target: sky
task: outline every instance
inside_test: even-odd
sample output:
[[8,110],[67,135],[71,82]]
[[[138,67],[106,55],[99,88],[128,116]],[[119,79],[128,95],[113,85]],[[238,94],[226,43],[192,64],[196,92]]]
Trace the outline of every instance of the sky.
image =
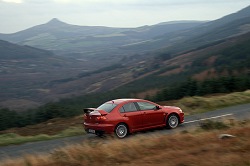
[[250,0],[0,0],[0,33],[12,33],[26,29],[36,25],[44,24],[54,18],[58,18],[60,20],[69,24],[88,26],[98,26],[121,27],[137,27],[147,25],[151,25],[163,22],[185,20],[214,20],[238,11],[250,5]]

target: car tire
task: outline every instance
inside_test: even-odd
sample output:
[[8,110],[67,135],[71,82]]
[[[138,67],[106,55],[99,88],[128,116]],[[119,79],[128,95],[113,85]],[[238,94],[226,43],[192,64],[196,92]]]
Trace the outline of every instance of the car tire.
[[177,115],[174,114],[170,114],[167,119],[166,124],[167,128],[173,129],[177,127],[179,123],[179,119],[178,119]]
[[117,125],[115,129],[115,135],[119,138],[121,139],[126,137],[128,133],[128,128],[126,124],[122,123],[121,123]]

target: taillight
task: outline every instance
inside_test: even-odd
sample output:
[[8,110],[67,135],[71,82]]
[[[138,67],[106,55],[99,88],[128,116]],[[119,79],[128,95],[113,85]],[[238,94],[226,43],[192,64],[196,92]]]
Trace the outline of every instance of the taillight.
[[100,121],[108,119],[104,116],[99,116],[95,118],[97,119],[95,120]]

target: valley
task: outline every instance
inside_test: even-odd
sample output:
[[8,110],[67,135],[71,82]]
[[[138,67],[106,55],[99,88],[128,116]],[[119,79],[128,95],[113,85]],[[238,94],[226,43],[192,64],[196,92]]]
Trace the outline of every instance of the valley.
[[0,106],[6,108],[19,111],[24,111],[31,108],[35,108],[49,102],[57,102],[69,98],[77,100],[82,97],[99,93],[109,93],[109,91],[117,91],[116,97],[137,97],[144,98],[154,96],[158,92],[175,83],[184,81],[189,78],[201,81],[205,78],[215,78],[223,76],[249,75],[249,45],[250,37],[249,28],[250,8],[246,7],[242,10],[219,19],[211,21],[199,21],[165,22],[154,25],[135,28],[115,28],[96,26],[80,26],[67,24],[55,18],[44,24],[38,25],[22,31],[11,34],[0,34],[1,41],[0,46],[0,83],[1,89]]

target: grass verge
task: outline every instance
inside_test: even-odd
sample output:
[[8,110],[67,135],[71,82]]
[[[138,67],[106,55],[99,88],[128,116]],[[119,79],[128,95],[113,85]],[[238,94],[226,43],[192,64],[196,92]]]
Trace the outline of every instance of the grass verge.
[[40,135],[30,136],[21,136],[17,134],[13,133],[1,134],[0,137],[0,146],[3,146],[13,144],[20,144],[24,143],[29,142],[41,141],[54,139],[66,137],[79,135],[83,135],[85,132],[81,126],[81,128],[77,127],[71,127],[55,135],[39,134]]
[[172,105],[179,106],[184,111],[186,115],[194,114],[211,111],[211,110],[215,110],[221,108],[242,104],[250,103],[250,90],[242,92],[238,92],[227,94],[215,96],[200,97],[198,96],[190,97],[186,97],[182,99],[175,101],[166,102],[162,102],[159,104]]
[[[194,166],[198,165],[207,166],[227,166],[231,165],[244,166],[249,166],[250,164],[249,154],[250,150],[250,127],[249,122],[243,125],[241,123],[227,129],[213,130],[206,131],[208,130],[171,134],[173,135],[154,135],[134,136],[131,138],[120,140],[115,139],[105,140],[98,140],[86,141],[82,144],[75,145],[55,150],[55,151],[48,155],[28,155],[21,159],[7,160],[1,163],[2,166],[13,166],[17,165],[22,166],[61,166],[65,165],[70,166],[79,166],[90,165],[95,166],[104,165],[117,165],[121,166],[125,165],[136,166],[145,165],[149,166],[153,165],[176,166]],[[235,136],[234,138],[220,139],[217,136],[223,133],[231,134]]]

